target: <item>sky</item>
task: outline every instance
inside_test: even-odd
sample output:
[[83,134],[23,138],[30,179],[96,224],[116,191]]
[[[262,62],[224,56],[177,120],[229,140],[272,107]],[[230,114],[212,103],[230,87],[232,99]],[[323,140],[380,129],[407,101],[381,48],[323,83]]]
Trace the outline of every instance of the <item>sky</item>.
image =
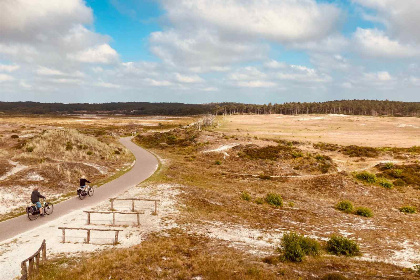
[[79,103],[128,102],[128,101],[201,103],[220,102],[265,103],[306,102],[348,99],[370,99],[420,102],[420,0],[109,0],[0,0],[0,101],[25,101]]

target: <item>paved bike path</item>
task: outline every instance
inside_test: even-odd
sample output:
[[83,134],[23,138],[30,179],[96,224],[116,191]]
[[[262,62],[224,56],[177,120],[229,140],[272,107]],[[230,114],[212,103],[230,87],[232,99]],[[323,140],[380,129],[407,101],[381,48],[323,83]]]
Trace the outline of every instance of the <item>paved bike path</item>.
[[[131,142],[131,138],[121,138],[120,141],[123,145],[133,153],[136,159],[135,163],[131,170],[113,181],[107,183],[96,189],[93,197],[87,197],[83,200],[80,200],[76,195],[76,191],[77,187],[75,187],[75,197],[62,202],[54,206],[54,211],[52,215],[40,217],[36,220],[32,221],[28,219],[26,214],[0,223],[0,242],[4,241],[17,235],[42,225],[59,218],[75,210],[81,209],[86,207],[95,205],[112,197],[136,185],[151,176],[157,169],[158,165],[158,161],[155,156]],[[28,192],[28,198],[30,198],[30,194]]]

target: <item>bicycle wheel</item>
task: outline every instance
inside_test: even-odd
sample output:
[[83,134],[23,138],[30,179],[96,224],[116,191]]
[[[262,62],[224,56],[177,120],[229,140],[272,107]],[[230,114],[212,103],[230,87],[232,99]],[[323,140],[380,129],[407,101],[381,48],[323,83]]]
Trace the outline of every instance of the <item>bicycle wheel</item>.
[[53,204],[49,203],[46,203],[44,209],[45,214],[49,215],[53,213]]
[[83,191],[82,190],[79,194],[79,199],[82,200],[86,197],[86,193]]
[[95,195],[94,194],[94,190],[91,186],[88,191],[88,195],[91,196]]
[[26,210],[28,217],[29,220],[34,220],[38,218],[40,214],[39,210],[38,212],[34,212],[33,208],[31,207],[27,207]]

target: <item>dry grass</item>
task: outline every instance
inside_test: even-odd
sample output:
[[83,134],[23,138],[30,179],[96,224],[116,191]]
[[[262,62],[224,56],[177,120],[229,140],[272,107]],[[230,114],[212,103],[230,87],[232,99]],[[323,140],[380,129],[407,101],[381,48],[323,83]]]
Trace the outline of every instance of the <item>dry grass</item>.
[[117,249],[94,254],[80,259],[57,258],[41,268],[41,273],[35,280],[74,279],[86,280],[105,279],[240,279],[316,279],[330,273],[337,272],[351,279],[385,279],[417,279],[414,273],[391,265],[358,261],[352,259],[328,257],[307,257],[303,263],[296,264],[278,262],[280,255],[274,255],[270,258],[259,258],[228,247],[225,243],[198,235],[190,234],[177,230],[151,235],[140,245],[127,249]]
[[[418,230],[420,223],[417,214],[405,215],[398,210],[403,204],[420,208],[419,190],[410,185],[387,189],[380,186],[360,183],[348,171],[359,171],[377,172],[375,165],[382,161],[386,162],[390,160],[388,153],[381,153],[374,159],[363,160],[347,156],[336,150],[326,151],[326,155],[318,155],[311,143],[294,143],[265,141],[233,131],[222,133],[205,131],[191,141],[167,142],[168,137],[143,135],[140,139],[141,145],[147,145],[165,161],[160,173],[148,181],[182,185],[179,201],[180,215],[175,219],[180,228],[189,228],[189,232],[172,232],[168,235],[148,237],[142,245],[126,250],[94,255],[85,261],[95,270],[90,271],[80,260],[70,260],[70,267],[51,266],[43,274],[44,279],[70,279],[78,274],[83,280],[98,274],[103,277],[145,279],[161,278],[166,279],[191,279],[195,276],[200,276],[204,279],[318,279],[329,273],[340,272],[349,279],[416,279],[415,272],[391,264],[404,262],[397,255],[404,255],[412,261],[420,248]],[[358,258],[332,257],[325,255],[317,258],[309,257],[299,264],[279,262],[279,253],[272,249],[261,249],[265,254],[248,254],[250,247],[235,246],[227,237],[211,238],[205,236],[209,223],[215,223],[219,228],[226,227],[226,231],[235,226],[245,232],[250,229],[260,232],[295,232],[315,239],[325,246],[325,241],[334,234],[343,235],[357,242],[364,257],[373,262],[366,262]],[[375,213],[371,219],[347,214],[334,209],[339,200],[350,200],[357,206],[369,207]],[[278,150],[272,158],[271,149],[268,157],[243,156],[245,147],[253,147],[252,155],[262,147],[279,145],[291,147],[286,157]],[[276,207],[263,202],[268,193],[280,194],[283,199],[283,207]],[[328,155],[333,167],[324,174],[313,166]],[[404,150],[401,155],[410,156],[400,162],[419,160],[417,155]],[[177,131],[177,139],[188,139],[188,132]],[[234,147],[218,152],[208,152],[222,146]],[[191,233],[198,229],[205,235],[198,236]],[[295,157],[292,152],[301,152],[302,156]],[[242,198],[244,193],[248,194],[246,199]]]
[[323,142],[344,145],[354,145],[376,147],[408,147],[419,145],[418,137],[420,126],[420,118],[410,117],[399,118],[395,117],[344,116],[328,115],[299,115],[295,116],[283,115],[236,115],[225,117],[222,122],[222,126],[216,130],[222,132],[229,136],[233,134],[245,136],[245,135],[256,136],[260,138],[281,139],[316,142]]

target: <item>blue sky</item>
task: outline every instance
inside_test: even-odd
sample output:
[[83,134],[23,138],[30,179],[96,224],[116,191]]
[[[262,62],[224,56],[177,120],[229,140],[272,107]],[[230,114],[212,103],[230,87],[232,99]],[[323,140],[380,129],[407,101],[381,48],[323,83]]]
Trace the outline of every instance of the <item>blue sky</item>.
[[0,101],[83,102],[138,101],[200,103],[229,101],[250,103],[322,101],[340,99],[384,99],[408,101],[420,101],[420,30],[420,2],[415,0],[237,0],[87,0],[40,0],[36,2],[29,0],[17,0],[0,2]]

